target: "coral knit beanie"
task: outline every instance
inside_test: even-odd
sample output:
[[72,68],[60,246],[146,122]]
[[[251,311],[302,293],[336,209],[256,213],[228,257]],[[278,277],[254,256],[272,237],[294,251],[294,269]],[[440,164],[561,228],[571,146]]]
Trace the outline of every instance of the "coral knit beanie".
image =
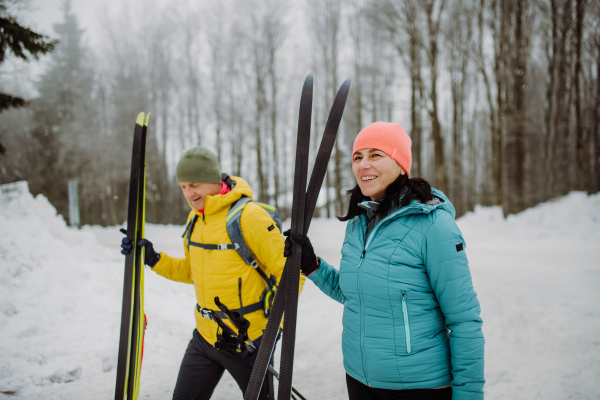
[[382,151],[388,155],[398,163],[406,173],[409,178],[412,160],[411,151],[411,140],[404,130],[398,123],[374,122],[360,131],[355,140],[353,146],[352,159],[357,151],[368,148]]

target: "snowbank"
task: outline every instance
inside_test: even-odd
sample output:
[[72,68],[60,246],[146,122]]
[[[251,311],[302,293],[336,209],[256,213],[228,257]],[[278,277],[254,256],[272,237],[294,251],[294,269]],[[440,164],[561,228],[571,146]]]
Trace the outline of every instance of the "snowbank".
[[95,324],[95,310],[90,307],[91,299],[109,296],[116,298],[118,290],[111,289],[111,285],[118,287],[118,280],[105,273],[102,268],[103,258],[110,257],[108,250],[94,245],[95,241],[93,234],[70,229],[44,196],[31,197],[26,181],[2,186],[0,197],[0,314],[0,392],[20,395],[22,390],[31,387],[43,387],[64,384],[88,378],[114,368],[115,355],[107,349],[114,347],[107,336],[107,327]]
[[[26,181],[0,187],[0,315],[0,394],[30,399],[75,398],[105,399],[114,397],[117,348],[123,285],[123,258],[116,250],[121,238],[117,228],[111,228],[115,233],[114,246],[109,247],[99,243],[93,229],[86,228],[81,231],[69,228],[44,196],[33,197],[29,192]],[[193,314],[184,316],[173,310],[161,310],[164,314],[164,326],[185,327],[187,337],[193,326],[181,322],[187,318],[193,320]],[[163,293],[169,293],[170,285],[162,285]]]
[[[600,275],[600,195],[587,196],[582,193],[573,193],[563,198],[548,202],[504,220],[498,208],[478,208],[457,221],[465,237],[475,287],[482,305],[486,343],[486,399],[596,399],[600,380],[600,344],[596,334],[600,329],[599,293]],[[71,229],[43,196],[32,197],[24,181],[0,187],[0,398],[45,399],[105,399],[114,397],[114,391],[123,281],[123,257],[117,252],[121,236],[117,228],[85,227],[81,230]],[[170,399],[182,356],[194,328],[194,295],[192,286],[169,281],[146,270],[146,312],[148,320],[140,399]],[[326,297],[311,283],[307,281],[299,305],[294,384],[308,399],[347,399],[341,353],[341,326],[342,306]],[[309,233],[317,254],[338,266],[345,225],[335,220],[315,219]],[[181,226],[147,225],[147,235],[158,249],[174,256],[182,256]],[[233,379],[226,374],[214,394],[213,399],[242,398]]]
[[488,207],[476,206],[474,211],[467,213],[457,221],[462,230],[474,234],[491,234],[512,237],[522,239],[540,239],[557,236],[558,231],[564,237],[587,239],[600,239],[600,193],[589,196],[582,192],[571,192],[569,195],[542,203],[515,215],[510,215],[504,220],[501,207]]

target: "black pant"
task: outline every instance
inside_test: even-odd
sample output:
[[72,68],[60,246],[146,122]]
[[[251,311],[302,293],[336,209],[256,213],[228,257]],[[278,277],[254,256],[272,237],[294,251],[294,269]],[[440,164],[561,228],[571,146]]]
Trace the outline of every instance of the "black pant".
[[441,389],[418,389],[396,390],[373,388],[365,385],[357,380],[346,374],[346,378],[349,400],[452,400],[452,390],[450,387]]
[[[173,396],[173,400],[209,400],[225,369],[229,372],[236,381],[242,392],[246,390],[252,370],[249,359],[242,358],[241,354],[225,350],[217,350],[211,345],[194,329],[193,337],[189,344],[182,361]],[[259,395],[260,400],[268,399],[269,387],[272,393],[272,375],[268,372]]]

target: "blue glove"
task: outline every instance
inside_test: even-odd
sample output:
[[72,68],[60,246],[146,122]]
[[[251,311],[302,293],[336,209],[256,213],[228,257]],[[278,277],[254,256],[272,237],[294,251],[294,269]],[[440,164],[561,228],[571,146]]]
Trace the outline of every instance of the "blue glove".
[[[153,267],[157,264],[160,259],[160,254],[155,251],[151,242],[146,239],[143,239],[138,242],[138,246],[144,247],[145,254],[144,255],[145,264],[151,267]],[[122,241],[121,248],[122,248],[121,252],[124,256],[130,254],[133,248],[132,241],[127,238],[123,238]]]
[[126,255],[130,254],[131,251],[133,247],[132,244],[131,240],[125,237],[125,238],[122,239],[121,248],[122,248],[121,253],[121,254]]

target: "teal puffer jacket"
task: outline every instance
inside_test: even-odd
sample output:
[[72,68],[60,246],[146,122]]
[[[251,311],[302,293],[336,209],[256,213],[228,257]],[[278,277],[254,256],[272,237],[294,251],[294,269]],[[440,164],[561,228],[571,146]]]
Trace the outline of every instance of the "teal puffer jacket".
[[394,211],[380,221],[365,238],[366,218],[363,213],[348,222],[339,271],[322,260],[319,269],[309,277],[324,293],[344,305],[342,344],[345,370],[351,376],[364,384],[377,388],[397,389],[435,388],[452,384],[453,400],[483,399],[484,371],[484,339],[481,328],[480,305],[473,287],[465,250],[465,241],[454,220],[455,210],[444,194],[434,189],[433,194],[441,200],[430,206],[414,201],[407,206]]

